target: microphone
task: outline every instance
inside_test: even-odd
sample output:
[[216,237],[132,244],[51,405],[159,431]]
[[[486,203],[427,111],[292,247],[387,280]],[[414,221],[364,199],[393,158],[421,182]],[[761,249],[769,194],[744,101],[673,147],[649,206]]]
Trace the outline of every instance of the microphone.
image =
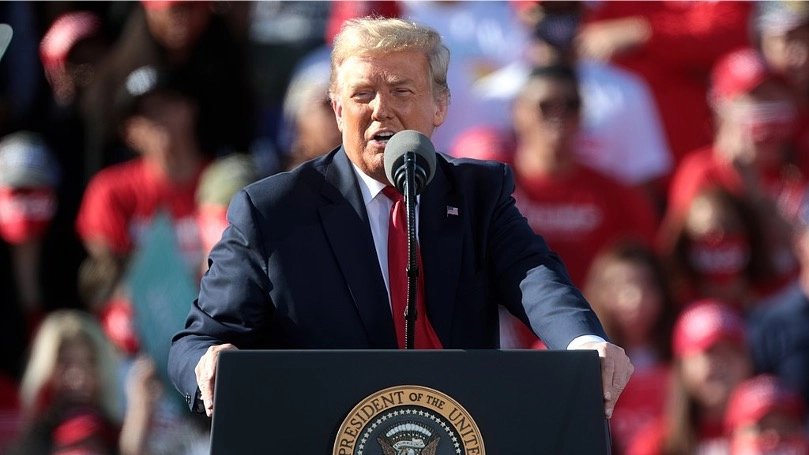
[[416,130],[404,130],[393,135],[386,145],[384,153],[384,168],[389,181],[395,186],[400,193],[406,194],[406,187],[408,162],[413,167],[413,186],[415,195],[420,194],[431,181],[435,173],[436,158],[434,146],[428,137]]
[[419,273],[417,250],[415,207],[416,205],[416,196],[422,192],[434,177],[436,162],[435,150],[431,141],[420,132],[412,130],[404,130],[393,135],[386,145],[384,152],[384,165],[387,178],[403,196],[406,209],[406,224],[408,236],[408,261],[406,265],[406,270],[408,279],[407,288],[407,307],[405,313],[405,349],[414,349],[415,325],[417,316],[416,309],[417,281]]

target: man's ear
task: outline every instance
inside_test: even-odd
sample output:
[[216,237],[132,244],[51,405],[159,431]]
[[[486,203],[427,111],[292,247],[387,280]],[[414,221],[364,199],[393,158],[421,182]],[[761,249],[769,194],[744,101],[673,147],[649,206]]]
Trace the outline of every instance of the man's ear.
[[433,126],[437,128],[443,124],[446,118],[448,110],[449,104],[449,96],[440,96],[439,99],[435,100],[435,109],[434,113]]
[[342,121],[343,113],[343,107],[341,101],[335,96],[331,96],[331,105],[335,115],[335,118],[339,131],[343,132],[343,119]]

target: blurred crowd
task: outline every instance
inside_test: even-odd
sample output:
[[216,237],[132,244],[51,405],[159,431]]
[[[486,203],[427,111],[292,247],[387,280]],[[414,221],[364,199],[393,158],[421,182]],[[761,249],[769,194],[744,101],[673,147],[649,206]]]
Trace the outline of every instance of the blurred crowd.
[[[210,249],[227,225],[225,215],[231,196],[243,186],[333,150],[341,142],[327,93],[331,39],[345,19],[372,14],[399,17],[435,27],[451,50],[449,84],[452,94],[448,120],[432,137],[437,150],[455,156],[509,162],[517,178],[514,199],[532,227],[561,255],[575,284],[582,288],[613,341],[625,349],[637,369],[610,419],[615,454],[809,454],[809,60],[809,1],[550,2],[544,1],[200,1],[146,0],[137,2],[0,2],[0,23],[10,24],[15,34],[0,63],[0,300],[4,311],[0,331],[0,451],[16,454],[207,454],[209,419],[189,413],[165,380],[165,350],[192,300]],[[543,349],[542,341],[505,312],[501,314],[502,347]]]

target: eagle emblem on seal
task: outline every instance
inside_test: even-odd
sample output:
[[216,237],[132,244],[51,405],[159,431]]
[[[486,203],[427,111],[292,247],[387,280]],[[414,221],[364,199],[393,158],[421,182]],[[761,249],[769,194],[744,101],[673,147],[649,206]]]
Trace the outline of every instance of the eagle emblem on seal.
[[433,429],[420,423],[411,421],[394,424],[376,439],[381,447],[384,455],[435,455],[440,439]]

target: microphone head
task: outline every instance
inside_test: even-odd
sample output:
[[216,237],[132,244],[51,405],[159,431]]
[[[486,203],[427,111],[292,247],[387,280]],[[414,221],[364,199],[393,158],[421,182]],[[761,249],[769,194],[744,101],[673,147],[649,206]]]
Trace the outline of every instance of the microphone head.
[[404,194],[405,166],[405,156],[408,152],[412,152],[416,155],[415,178],[415,194],[420,194],[430,182],[435,174],[436,160],[436,154],[434,146],[427,136],[415,130],[403,130],[393,135],[386,145],[384,153],[384,165],[387,178],[400,192]]

